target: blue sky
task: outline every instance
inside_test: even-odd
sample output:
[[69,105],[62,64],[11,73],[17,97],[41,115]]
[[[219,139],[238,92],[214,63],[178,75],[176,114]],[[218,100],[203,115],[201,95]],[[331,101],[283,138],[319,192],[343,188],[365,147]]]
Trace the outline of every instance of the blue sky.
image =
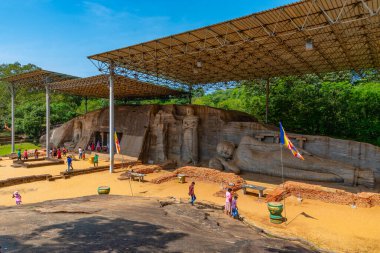
[[193,29],[275,7],[294,2],[294,0],[184,0],[92,0],[86,1],[76,0],[0,0],[0,63],[12,63],[17,61],[22,64],[33,63],[45,69],[83,77],[99,74],[97,70],[87,58],[87,56],[102,52]]

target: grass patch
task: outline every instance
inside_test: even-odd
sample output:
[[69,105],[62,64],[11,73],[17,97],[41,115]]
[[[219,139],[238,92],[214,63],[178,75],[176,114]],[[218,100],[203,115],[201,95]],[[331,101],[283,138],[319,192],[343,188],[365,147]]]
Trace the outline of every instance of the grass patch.
[[[17,143],[16,145],[15,143],[16,152],[19,149],[23,150],[28,149],[28,150],[33,149],[39,148],[39,147],[32,143]],[[11,153],[11,144],[6,144],[8,145],[0,145],[0,156],[7,155]]]

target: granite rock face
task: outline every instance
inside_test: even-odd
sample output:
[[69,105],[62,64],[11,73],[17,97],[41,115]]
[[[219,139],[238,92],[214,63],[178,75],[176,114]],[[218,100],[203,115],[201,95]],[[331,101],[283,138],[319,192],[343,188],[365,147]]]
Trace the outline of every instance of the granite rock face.
[[[259,123],[252,117],[247,114],[236,111],[228,111],[204,106],[190,105],[147,105],[135,106],[115,106],[115,128],[119,138],[122,154],[137,157],[145,163],[162,163],[169,160],[176,161],[179,166],[184,165],[209,166],[219,169],[229,169],[226,163],[236,162],[233,172],[248,171],[277,175],[269,172],[279,169],[276,160],[269,158],[280,151],[279,138],[279,131],[276,127]],[[311,167],[311,172],[321,173],[322,167],[326,167],[329,173],[334,170],[333,175],[322,175],[317,181],[340,181],[354,185],[360,184],[370,187],[375,186],[375,178],[380,182],[380,148],[370,144],[318,136],[304,135],[288,133],[289,138],[302,152],[306,157],[311,157],[310,162],[319,168],[315,171]],[[109,115],[108,108],[94,111],[74,119],[53,130],[51,134],[51,145],[58,146],[64,145],[73,148],[86,147],[92,143],[98,146],[109,147]],[[259,149],[265,155],[256,160],[255,155],[247,159],[238,156],[242,154],[242,147],[247,145],[247,138],[251,146]],[[294,157],[289,156],[284,148],[284,161],[290,170],[297,170],[301,172],[305,170]],[[233,145],[237,149],[230,157],[219,153],[234,150]],[[220,143],[229,143],[225,149]],[[287,176],[292,179],[292,172]],[[335,170],[334,166],[340,168]]]

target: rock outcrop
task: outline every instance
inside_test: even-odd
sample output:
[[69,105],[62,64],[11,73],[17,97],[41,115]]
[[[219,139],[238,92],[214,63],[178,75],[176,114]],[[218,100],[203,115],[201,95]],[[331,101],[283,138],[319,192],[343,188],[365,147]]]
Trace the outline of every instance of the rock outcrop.
[[[147,105],[135,106],[115,106],[115,128],[120,140],[121,152],[126,155],[136,157],[145,163],[152,164],[162,163],[168,160],[176,161],[179,166],[192,165],[213,167],[218,169],[233,168],[235,173],[241,171],[251,171],[279,176],[275,173],[265,173],[269,171],[280,170],[275,159],[268,158],[274,155],[272,149],[278,149],[275,153],[280,150],[279,139],[279,132],[276,127],[262,124],[247,114],[235,111],[228,111],[204,106],[190,105]],[[370,144],[336,139],[327,137],[304,135],[288,133],[290,139],[310,160],[308,164],[311,174],[316,177],[316,181],[334,181],[356,185],[360,184],[371,187],[375,186],[375,178],[380,182],[380,148]],[[108,107],[76,118],[53,130],[51,136],[51,143],[55,146],[68,146],[73,148],[86,147],[92,143],[105,147],[109,146],[109,118]],[[243,151],[243,142],[247,137],[261,145],[255,145],[266,154],[257,161],[253,158],[235,166],[227,166],[222,164],[231,162],[232,157],[224,157],[219,154],[229,150]],[[306,170],[290,156],[286,161],[288,170]],[[219,143],[229,143],[228,147],[220,147],[217,153],[217,147]],[[327,171],[319,170],[326,165],[328,175],[316,174]],[[252,169],[259,161],[260,169]],[[261,161],[264,156],[268,156],[265,162]],[[287,176],[298,175],[296,171]]]

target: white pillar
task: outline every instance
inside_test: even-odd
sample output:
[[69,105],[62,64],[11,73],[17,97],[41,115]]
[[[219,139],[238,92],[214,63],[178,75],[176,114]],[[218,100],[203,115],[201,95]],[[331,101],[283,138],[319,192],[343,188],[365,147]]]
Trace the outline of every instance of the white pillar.
[[14,153],[15,153],[15,89],[13,84],[10,85],[11,101],[11,137],[11,152]]
[[112,62],[109,67],[109,157],[110,155],[109,160],[110,164],[109,167],[110,173],[113,173],[114,165],[114,67]]
[[45,87],[46,89],[46,156],[48,159],[49,155],[49,151],[50,133],[50,93],[49,86],[46,79]]
[[268,123],[269,106],[269,99],[270,85],[270,81],[268,77],[266,85],[266,114],[265,123]]

